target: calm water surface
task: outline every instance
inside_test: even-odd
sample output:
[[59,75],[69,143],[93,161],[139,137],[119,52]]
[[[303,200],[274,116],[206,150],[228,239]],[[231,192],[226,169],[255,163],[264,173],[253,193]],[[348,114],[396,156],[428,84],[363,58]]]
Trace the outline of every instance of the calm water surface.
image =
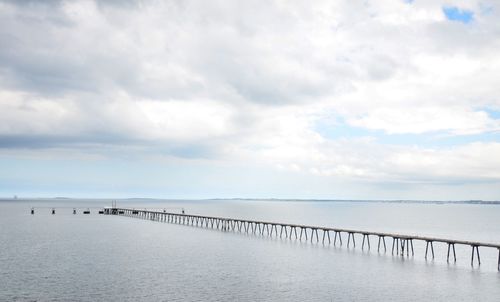
[[[123,217],[96,215],[72,215],[72,207],[95,207],[108,205],[109,201],[70,200],[20,201],[0,201],[0,301],[364,301],[422,301],[500,301],[500,275],[496,268],[498,254],[496,250],[481,249],[481,268],[470,268],[470,248],[457,248],[458,263],[446,264],[446,247],[436,245],[436,260],[424,260],[425,245],[415,244],[415,257],[401,257],[377,251],[375,237],[370,251],[359,249],[360,237],[356,249],[308,243],[197,228]],[[183,207],[187,213],[255,219],[424,235],[500,243],[500,205],[411,204],[352,202],[221,201],[176,201],[130,200],[118,202],[118,206],[144,208],[168,208],[173,212]],[[38,208],[34,216],[29,213],[30,206],[41,207],[47,206],[66,207],[58,209],[56,215],[50,215],[50,208]]]

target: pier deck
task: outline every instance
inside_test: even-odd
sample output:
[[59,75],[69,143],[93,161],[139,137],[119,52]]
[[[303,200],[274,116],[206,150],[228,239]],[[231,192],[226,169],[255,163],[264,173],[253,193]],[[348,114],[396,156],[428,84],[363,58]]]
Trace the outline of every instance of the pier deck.
[[447,261],[450,261],[450,253],[453,252],[454,261],[456,261],[455,245],[465,245],[471,247],[471,265],[473,266],[475,262],[475,256],[477,256],[477,264],[481,264],[479,251],[479,247],[488,248],[493,248],[498,250],[498,261],[497,268],[500,272],[500,244],[475,241],[460,240],[394,233],[378,232],[350,229],[275,222],[200,215],[187,214],[183,213],[175,213],[158,210],[127,208],[105,209],[105,214],[110,214],[148,219],[165,222],[190,225],[200,227],[211,228],[218,229],[222,231],[235,231],[245,233],[258,233],[281,238],[296,239],[302,240],[303,237],[308,240],[320,242],[318,231],[322,233],[322,242],[332,243],[331,234],[332,232],[334,245],[338,243],[342,246],[342,234],[347,235],[347,248],[351,245],[356,246],[355,235],[362,235],[362,242],[361,249],[370,248],[370,236],[374,237],[378,237],[378,251],[382,247],[387,250],[385,238],[392,238],[392,253],[399,255],[410,254],[414,255],[413,241],[422,241],[426,243],[425,258],[427,259],[429,248],[434,259],[434,250],[433,243],[443,243],[448,245]]

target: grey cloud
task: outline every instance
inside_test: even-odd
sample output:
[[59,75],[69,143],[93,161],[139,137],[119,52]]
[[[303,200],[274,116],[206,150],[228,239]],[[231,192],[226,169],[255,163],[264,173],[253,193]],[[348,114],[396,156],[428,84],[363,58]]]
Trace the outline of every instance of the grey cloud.
[[[66,93],[124,91],[133,97],[165,100],[206,98],[232,102],[239,100],[270,105],[305,103],[326,97],[334,97],[365,81],[383,81],[389,79],[402,69],[408,72],[408,59],[413,52],[435,47],[434,52],[456,52],[461,49],[473,52],[496,49],[495,43],[487,40],[491,33],[479,34],[474,30],[466,30],[453,24],[435,22],[414,28],[407,25],[387,24],[373,19],[375,9],[371,5],[326,7],[324,12],[315,11],[309,6],[277,4],[273,2],[219,2],[189,1],[183,2],[97,1],[97,24],[80,23],[64,12],[63,5],[78,2],[59,2],[11,1],[14,13],[1,12],[0,41],[7,46],[0,49],[0,72],[3,84],[10,88],[50,95]],[[317,46],[337,36],[363,37],[355,41],[346,40],[346,45],[329,45],[330,53]],[[493,31],[491,17],[484,17],[483,22]],[[318,33],[318,24],[331,30]],[[430,38],[416,41],[415,35]],[[325,18],[325,23],[316,23],[319,17]],[[347,57],[351,63],[338,61]],[[470,47],[471,41],[479,47]]]
[[[190,159],[211,159],[221,157],[221,151],[215,144],[205,141],[200,141],[196,143],[192,143],[156,141],[136,139],[115,134],[111,134],[95,133],[75,136],[47,135],[0,135],[0,150],[33,150],[56,149],[65,150],[69,152],[76,150],[82,154],[96,152],[102,155],[113,157],[121,156],[126,153],[128,157],[133,154],[150,154],[181,158]],[[134,153],[130,153],[133,149]]]
[[[263,104],[279,104],[294,103],[330,93],[335,85],[321,69],[307,62],[307,57],[297,59],[305,59],[303,66],[271,66],[276,59],[290,62],[289,54],[272,52],[260,48],[259,44],[265,45],[269,41],[261,41],[256,34],[273,35],[272,29],[285,34],[284,24],[293,24],[293,17],[275,10],[281,18],[271,30],[263,26],[276,16],[269,12],[260,17],[261,8],[249,6],[256,14],[237,14],[247,18],[230,17],[239,10],[236,5],[221,13],[199,3],[195,5],[175,5],[164,9],[167,16],[181,15],[185,19],[178,21],[167,18],[160,23],[163,44],[153,46],[142,40],[143,29],[120,28],[120,20],[115,25],[113,17],[117,12],[113,2],[98,2],[98,7],[104,6],[104,12],[98,12],[106,22],[95,37],[96,31],[82,31],[75,22],[60,9],[59,1],[42,4],[29,2],[18,4],[12,2],[15,12],[11,14],[3,13],[0,29],[0,38],[5,47],[0,50],[0,75],[6,80],[3,85],[19,90],[51,95],[82,91],[87,92],[102,92],[114,89],[123,90],[134,96],[158,99],[188,99],[200,97],[230,100],[240,99]],[[301,49],[303,41],[299,37],[289,45],[281,45],[276,40],[276,46],[285,49]],[[145,60],[157,67],[161,75],[151,74],[150,66],[144,65]],[[117,38],[124,30],[132,30],[124,41]],[[137,11],[125,10],[122,14],[133,16]],[[300,69],[309,71],[313,77],[302,73]],[[152,49],[152,57],[147,59],[148,49]],[[221,22],[218,17],[226,19],[227,23]],[[189,33],[183,33],[183,29],[190,29]],[[56,23],[49,20],[61,20]],[[208,22],[207,28],[202,24]],[[265,22],[259,23],[264,18]]]
[[[21,3],[15,2],[14,13],[0,12],[2,16],[0,23],[0,41],[5,47],[0,48],[0,73],[5,80],[3,84],[15,89],[49,95],[63,94],[72,91],[100,92],[118,86],[126,87],[136,77],[137,69],[133,60],[133,56],[123,54],[123,51],[114,49],[100,49],[100,45],[107,42],[97,37],[79,36],[75,23],[61,11],[58,1],[40,4],[35,2]],[[77,47],[78,44],[85,44],[83,48]]]
[[[89,8],[91,17],[79,19],[64,11],[64,6],[80,3],[76,1],[61,2],[7,1],[9,8],[0,12],[0,49],[0,87],[47,98],[68,98],[76,103],[76,115],[96,117],[82,126],[81,141],[107,141],[96,137],[85,138],[86,133],[94,131],[105,137],[109,131],[114,136],[122,128],[121,117],[102,113],[102,103],[127,99],[136,102],[143,98],[161,100],[211,100],[236,106],[245,102],[261,106],[305,105],[326,99],[337,101],[340,95],[375,82],[388,81],[397,74],[410,77],[418,72],[418,66],[411,66],[412,55],[423,53],[452,53],[462,49],[469,52],[492,51],[499,42],[488,42],[488,38],[497,29],[489,17],[478,21],[487,24],[481,28],[483,35],[477,35],[478,31],[437,22],[392,24],[377,21],[375,4],[328,4],[320,9],[312,7],[305,2],[279,3],[264,1],[219,2],[189,1],[144,2],[140,1],[98,1],[96,14]],[[241,113],[250,132],[258,115],[250,118]],[[180,145],[174,148],[181,154],[195,154],[186,142],[186,153]],[[48,145],[59,143],[56,138],[44,138]],[[135,142],[134,134],[125,132],[124,137]],[[366,99],[359,99],[360,107],[368,107]],[[71,139],[65,138],[60,143],[72,143]],[[113,128],[115,132],[104,130],[99,128]],[[110,118],[109,125],[101,120]],[[243,125],[234,132],[243,131]],[[470,40],[478,44],[470,46]]]
[[34,149],[57,148],[82,147],[86,145],[118,145],[128,143],[130,143],[130,138],[121,137],[99,133],[95,135],[77,135],[73,136],[53,135],[0,135],[0,148],[5,149]]

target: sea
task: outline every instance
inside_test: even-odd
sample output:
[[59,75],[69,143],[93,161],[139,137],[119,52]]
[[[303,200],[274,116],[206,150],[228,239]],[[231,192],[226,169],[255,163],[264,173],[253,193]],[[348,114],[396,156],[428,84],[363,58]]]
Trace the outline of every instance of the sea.
[[[309,240],[282,239],[265,235],[223,231],[121,216],[98,214],[98,210],[113,203],[111,199],[8,199],[0,200],[0,301],[434,301],[500,301],[500,274],[497,267],[499,251],[493,248],[479,248],[481,265],[471,266],[471,247],[456,245],[457,262],[447,262],[447,245],[438,243],[434,245],[435,258],[425,258],[425,243],[414,242],[415,255],[396,255],[391,252],[392,239],[386,238],[387,251],[377,249],[377,237],[370,238],[370,249],[361,247],[361,237],[356,237],[356,247],[346,247],[347,238],[344,234],[343,245],[324,243]],[[164,209],[170,212],[247,219],[456,239],[500,243],[500,205],[485,203],[353,201],[275,200],[175,200],[128,199],[116,201],[118,207]],[[81,214],[88,208],[90,215]]]

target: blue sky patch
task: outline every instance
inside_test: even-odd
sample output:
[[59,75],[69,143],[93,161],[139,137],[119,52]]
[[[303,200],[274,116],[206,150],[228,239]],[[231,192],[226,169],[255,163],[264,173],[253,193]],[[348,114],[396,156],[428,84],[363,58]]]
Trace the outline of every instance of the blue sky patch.
[[486,108],[485,110],[484,108],[485,113],[486,111],[490,117],[494,119],[500,119],[500,111],[495,110]]
[[443,12],[448,20],[454,21],[461,22],[465,24],[470,23],[474,18],[474,14],[472,11],[459,9],[458,7],[443,7]]
[[[425,148],[442,148],[463,145],[478,142],[496,142],[500,141],[500,133],[496,132],[488,132],[479,134],[465,135],[453,135],[446,131],[436,131],[428,133],[416,134],[411,133],[399,134],[389,134],[381,130],[376,130],[350,126],[341,119],[337,119],[336,123],[330,124],[319,121],[316,124],[315,131],[327,139],[334,140],[349,138],[354,138],[369,137],[375,139],[378,143],[387,145],[410,146],[417,146]],[[488,112],[493,118],[493,114],[499,114],[495,111]]]

